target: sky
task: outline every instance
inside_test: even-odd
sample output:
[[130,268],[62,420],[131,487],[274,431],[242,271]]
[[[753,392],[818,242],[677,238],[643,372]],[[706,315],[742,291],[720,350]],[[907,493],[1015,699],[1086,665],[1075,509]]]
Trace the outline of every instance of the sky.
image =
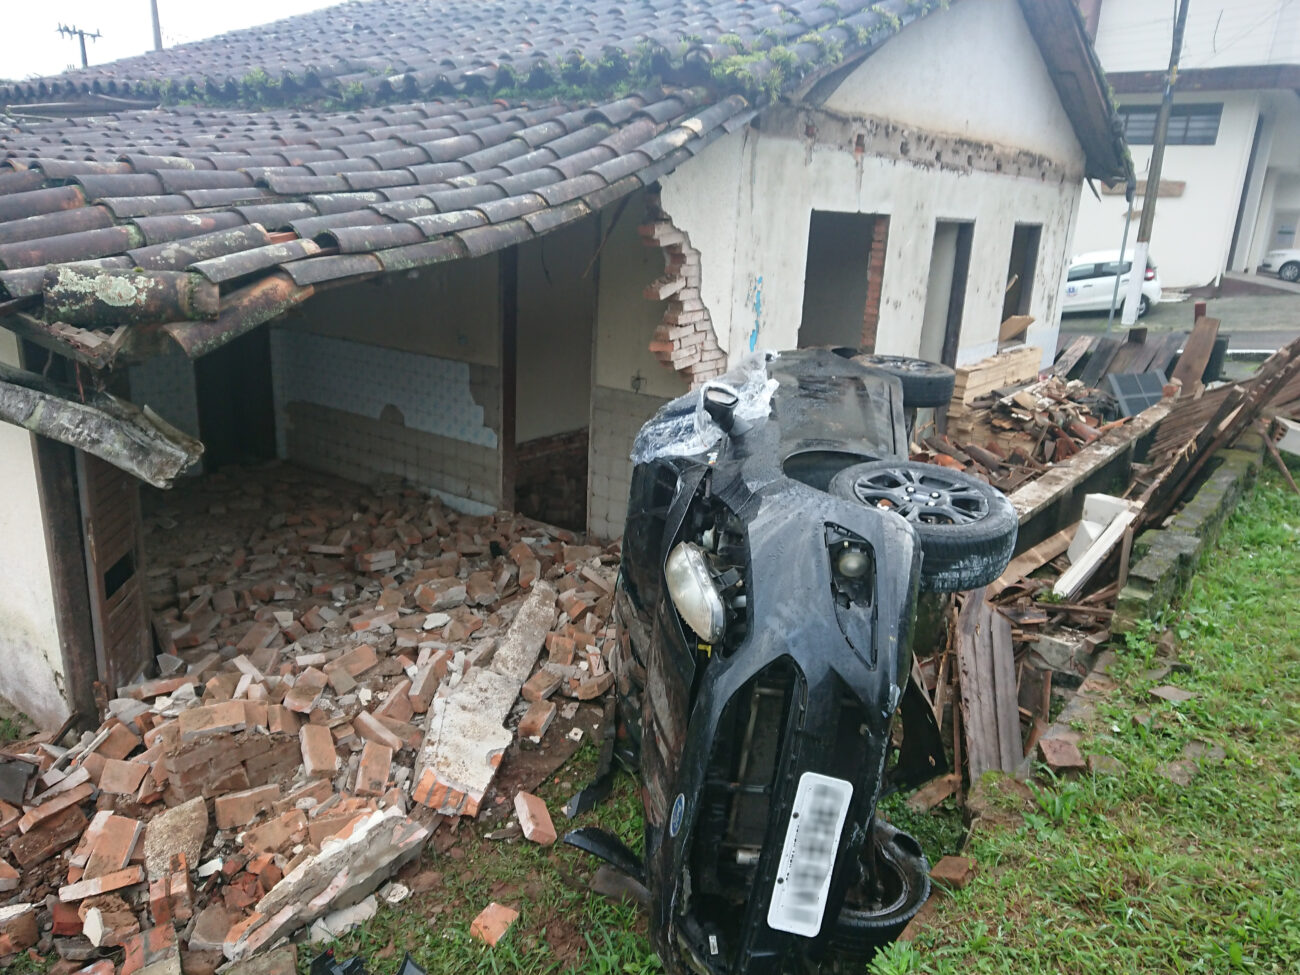
[[[81,64],[77,39],[60,35],[56,29],[62,24],[102,34],[98,40],[87,40],[87,56],[91,65],[143,53],[153,49],[149,0],[60,0],[56,2],[20,3],[16,0],[0,0],[4,8],[3,46],[0,50],[0,78],[17,79],[54,74]],[[157,0],[164,46],[171,46],[333,5],[337,0]]]

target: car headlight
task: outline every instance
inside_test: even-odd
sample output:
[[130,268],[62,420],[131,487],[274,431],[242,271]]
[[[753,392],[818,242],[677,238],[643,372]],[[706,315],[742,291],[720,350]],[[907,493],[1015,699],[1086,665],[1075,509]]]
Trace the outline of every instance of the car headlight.
[[690,628],[706,643],[712,644],[721,640],[725,627],[725,614],[722,599],[708,566],[702,549],[692,542],[680,542],[669,554],[665,569],[665,578],[669,594],[675,608]]

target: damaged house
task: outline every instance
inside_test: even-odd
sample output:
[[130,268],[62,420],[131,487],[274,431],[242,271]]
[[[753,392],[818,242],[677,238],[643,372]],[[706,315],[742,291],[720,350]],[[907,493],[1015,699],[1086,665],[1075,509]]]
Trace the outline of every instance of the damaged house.
[[[1104,79],[1072,0],[705,2],[701,0],[592,0],[588,3],[358,0],[270,25],[45,79],[0,86],[0,391],[0,692],[47,728],[94,718],[96,681],[111,689],[136,679],[153,658],[148,547],[141,542],[141,480],[157,488],[278,458],[300,469],[360,481],[391,474],[471,515],[507,509],[608,539],[622,532],[634,433],[658,406],[757,349],[840,344],[959,363],[997,352],[1000,323],[1012,315],[1031,315],[1030,344],[1054,351],[1058,297],[1084,179],[1124,180],[1129,166]],[[167,532],[184,541],[192,526],[178,509]],[[221,649],[210,634],[195,649]]]

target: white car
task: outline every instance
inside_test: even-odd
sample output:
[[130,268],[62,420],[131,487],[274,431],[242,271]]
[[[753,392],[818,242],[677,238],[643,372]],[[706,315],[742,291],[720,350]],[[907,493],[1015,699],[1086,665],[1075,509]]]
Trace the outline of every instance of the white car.
[[1280,279],[1290,282],[1294,282],[1300,279],[1300,249],[1282,249],[1268,252],[1260,266],[1259,270],[1277,275]]
[[[1084,312],[1109,311],[1115,293],[1116,275],[1120,276],[1116,304],[1117,313],[1122,309],[1127,290],[1132,262],[1129,258],[1121,262],[1119,250],[1084,253],[1072,258],[1067,274],[1061,308],[1063,312]],[[1149,255],[1142,285],[1138,316],[1144,316],[1152,306],[1161,300],[1162,289],[1154,260]]]

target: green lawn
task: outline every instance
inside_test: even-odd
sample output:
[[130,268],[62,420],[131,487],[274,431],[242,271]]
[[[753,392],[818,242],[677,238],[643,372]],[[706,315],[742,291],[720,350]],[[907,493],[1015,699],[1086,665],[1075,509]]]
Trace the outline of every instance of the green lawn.
[[[1113,674],[1120,686],[1101,707],[1081,749],[1120,762],[1118,772],[1038,785],[1026,793],[994,787],[995,825],[978,827],[964,852],[979,861],[980,874],[970,886],[944,902],[914,943],[894,945],[871,966],[874,973],[1069,973],[1300,972],[1300,501],[1270,469],[1237,512],[1170,624],[1182,642],[1175,669],[1162,677],[1152,632],[1130,642]],[[1149,695],[1151,687],[1167,682],[1195,693],[1191,701],[1173,705]],[[1183,787],[1161,773],[1178,761],[1194,775]]]

